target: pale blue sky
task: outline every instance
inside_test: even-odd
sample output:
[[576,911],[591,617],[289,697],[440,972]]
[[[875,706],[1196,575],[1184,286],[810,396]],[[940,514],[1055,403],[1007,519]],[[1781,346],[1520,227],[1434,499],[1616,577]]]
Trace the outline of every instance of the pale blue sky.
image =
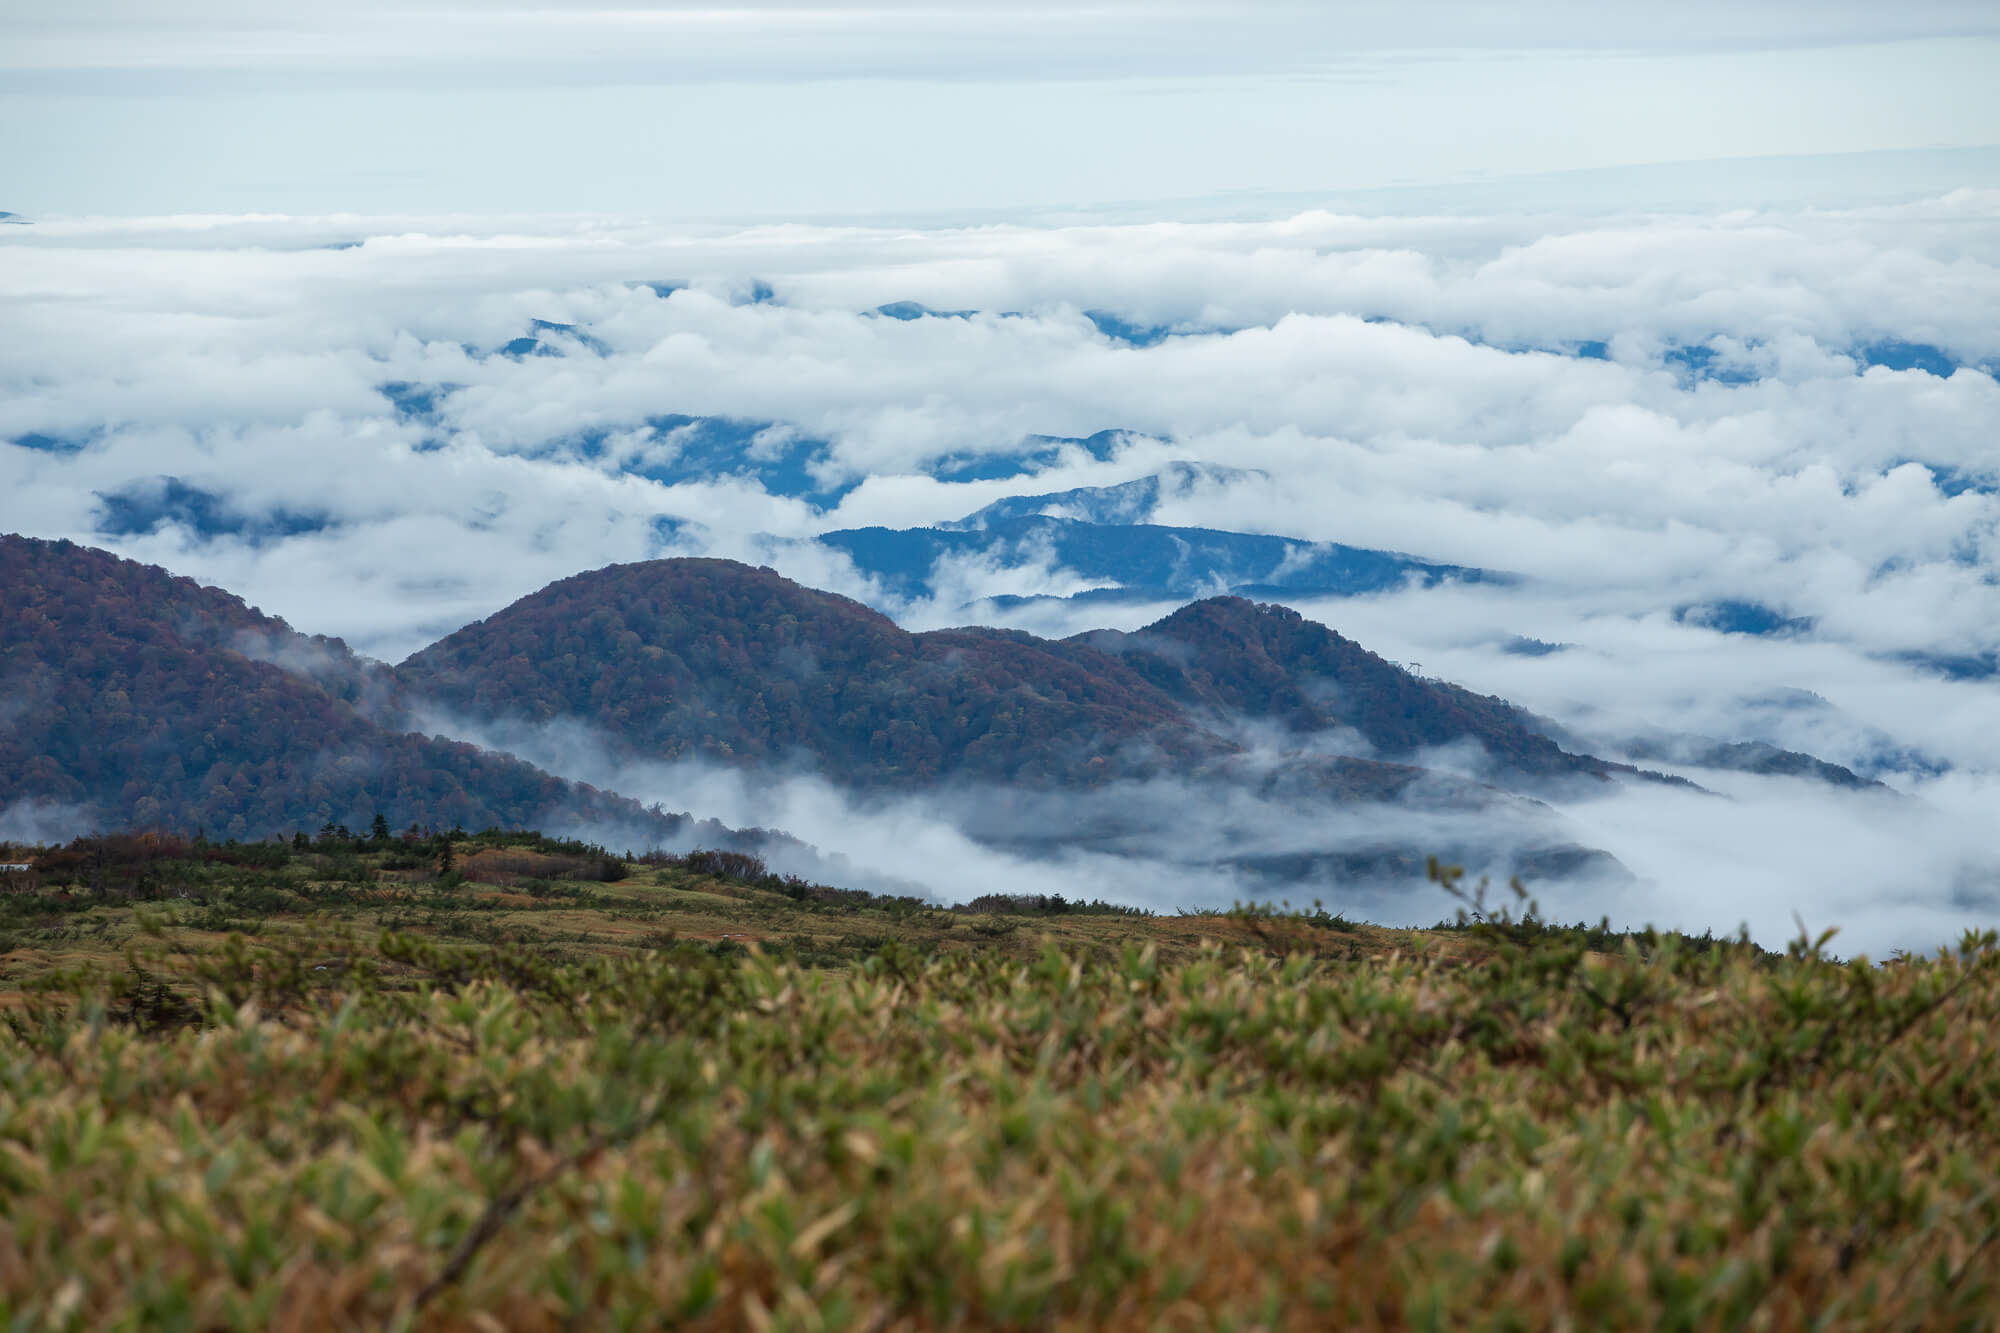
[[[1659,163],[2000,145],[2000,21],[1990,3],[1808,4],[1536,5],[1509,11],[1473,4],[975,6],[945,3],[750,5],[499,3],[422,8],[362,0],[336,9],[252,0],[73,0],[63,6],[0,0],[0,207],[32,216],[193,212],[619,212],[678,218],[921,214],[1191,200],[1258,192],[1313,195]],[[1993,185],[1993,154],[1966,154],[1925,185]],[[1881,178],[1881,158],[1850,172],[1856,189]]]

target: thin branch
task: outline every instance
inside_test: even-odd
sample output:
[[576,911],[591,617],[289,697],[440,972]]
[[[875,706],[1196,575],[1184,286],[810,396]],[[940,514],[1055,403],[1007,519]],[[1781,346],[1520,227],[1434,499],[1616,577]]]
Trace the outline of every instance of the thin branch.
[[530,1196],[565,1172],[602,1150],[606,1143],[604,1135],[596,1135],[579,1148],[505,1193],[492,1199],[473,1228],[460,1243],[446,1264],[416,1295],[411,1311],[413,1318],[433,1299],[460,1279],[480,1249],[499,1232]]

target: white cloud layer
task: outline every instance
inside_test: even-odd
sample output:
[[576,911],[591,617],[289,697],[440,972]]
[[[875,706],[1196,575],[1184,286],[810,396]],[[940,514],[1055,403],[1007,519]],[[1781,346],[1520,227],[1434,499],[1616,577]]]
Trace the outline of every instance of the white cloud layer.
[[[1154,521],[1344,542],[1521,574],[1522,580],[1301,607],[1384,654],[1540,710],[1591,739],[1663,730],[1775,742],[1874,770],[1923,797],[1923,818],[1851,819],[1822,792],[1777,779],[1745,785],[1730,817],[1698,818],[1652,796],[1572,813],[1604,844],[1723,929],[1756,904],[1761,928],[1822,901],[1863,920],[1976,862],[1983,794],[2000,757],[2000,686],[1939,669],[2000,652],[2000,322],[2000,193],[1965,190],[1925,201],[1845,210],[1624,217],[1299,215],[1269,222],[1065,226],[676,228],[612,221],[227,217],[43,223],[0,233],[0,500],[0,528],[95,543],[229,587],[265,609],[392,659],[553,579],[612,561],[701,552],[771,563],[805,582],[882,599],[837,557],[796,540],[837,527],[934,524],[1011,495],[1126,482],[1182,458],[1257,471],[1172,496]],[[775,463],[799,440],[827,442],[803,484],[839,498],[829,509],[733,475],[672,476],[695,437],[653,420],[676,414],[777,424],[748,448]],[[940,460],[1021,453],[1027,435],[1082,437],[1111,428],[1136,433],[1106,460],[1075,449],[1038,477],[941,481]],[[893,607],[911,624],[947,623],[977,595],[1077,590],[1063,569],[985,569],[969,563],[937,604]],[[1812,625],[1792,636],[1725,635],[1676,618],[1677,608],[1725,600],[1758,603]],[[1039,633],[1138,624],[1166,609],[1035,602],[1006,614]],[[1992,910],[1960,883],[1905,920],[1970,921]],[[1106,336],[1085,311],[1177,332],[1148,347]],[[381,385],[429,385],[432,413],[398,414]],[[536,334],[553,355],[496,355],[540,320],[576,327]],[[897,320],[870,313],[895,300],[973,315]],[[1505,651],[1517,635],[1569,647],[1540,657]]]

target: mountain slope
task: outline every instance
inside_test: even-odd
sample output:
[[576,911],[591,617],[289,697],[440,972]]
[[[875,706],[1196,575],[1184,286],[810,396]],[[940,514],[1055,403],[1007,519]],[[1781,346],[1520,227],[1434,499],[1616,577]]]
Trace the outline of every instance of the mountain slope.
[[941,561],[1001,569],[1047,565],[1102,588],[1169,600],[1233,591],[1348,596],[1391,590],[1413,579],[1427,586],[1447,581],[1474,582],[1494,577],[1477,569],[1429,563],[1395,553],[1258,534],[1147,525],[1109,526],[1050,516],[996,517],[980,528],[842,529],[822,534],[816,542],[839,551],[893,595],[905,600],[938,595],[944,584]]
[[1432,747],[1476,741],[1513,780],[1609,774],[1618,766],[1562,751],[1504,702],[1417,678],[1289,610],[1226,597],[1195,603],[1135,635],[1102,632],[1055,643],[1016,631],[961,629],[912,634],[857,602],[802,587],[772,572],[720,560],[675,559],[616,566],[563,580],[413,656],[396,670],[406,689],[472,721],[586,720],[627,753],[643,757],[805,761],[843,786],[920,785],[951,777],[1070,787],[1214,767],[1248,748],[1234,733],[1242,720],[1275,720],[1305,743],[1344,728],[1366,738],[1334,786],[1367,793],[1355,774],[1375,771],[1382,796],[1408,785],[1408,763]]
[[1359,737],[1376,756],[1420,764],[1425,751],[1475,743],[1501,774],[1516,780],[1583,776],[1602,778],[1630,768],[1564,750],[1536,728],[1534,719],[1506,701],[1414,675],[1285,606],[1255,604],[1241,597],[1220,597],[1194,603],[1137,632],[1093,631],[1070,640],[1118,657],[1162,691],[1200,713],[1216,718],[1271,721],[1300,738],[1339,731]]
[[829,531],[813,541],[843,554],[893,598],[911,600],[953,593],[977,600],[958,585],[976,585],[982,572],[1050,567],[1092,587],[1077,598],[1177,600],[1228,593],[1352,596],[1391,590],[1413,580],[1427,587],[1446,582],[1506,581],[1509,576],[1474,568],[1425,561],[1400,553],[1264,534],[1164,525],[1152,521],[1163,501],[1190,495],[1198,486],[1228,482],[1257,474],[1183,463],[1129,483],[1002,499],[960,520],[911,530],[873,527]]
[[68,807],[78,827],[157,827],[249,838],[332,823],[364,828],[379,810],[401,825],[612,827],[670,836],[676,819],[550,775],[522,762],[459,743],[396,732],[371,718],[370,700],[393,685],[385,669],[354,657],[340,641],[306,637],[229,594],[89,547],[0,535],[0,811],[19,802]]
[[1030,517],[1047,516],[1100,525],[1120,526],[1154,523],[1161,503],[1190,498],[1204,487],[1217,489],[1244,482],[1269,478],[1264,472],[1189,461],[1171,463],[1157,473],[1114,485],[1073,488],[1065,491],[1003,498],[958,521],[939,525],[944,528],[979,530],[997,522]]
[[1803,778],[1850,790],[1890,791],[1886,784],[1863,777],[1845,766],[1834,764],[1807,753],[1787,750],[1763,741],[1722,742],[1700,737],[1674,737],[1666,738],[1635,738],[1620,742],[1618,748],[1635,760],[1683,764],[1695,767],[1768,776]]
[[772,572],[721,560],[679,559],[614,566],[564,579],[416,654],[396,669],[399,680],[414,693],[472,721],[586,719],[626,752],[647,757],[782,761],[801,756],[853,785],[925,783],[947,775],[1011,781],[1084,781],[1222,754],[1228,746],[1186,726],[1177,706],[1120,663],[1101,655],[1054,652],[1032,637],[979,629],[912,634],[856,601],[802,587]]
[[[1605,788],[1617,766],[1564,752],[1520,724],[1506,704],[1417,679],[1287,610],[1227,598],[1193,604],[1140,634],[1048,641],[1017,631],[970,628],[911,634],[865,606],[728,560],[676,559],[608,567],[562,580],[416,654],[396,669],[402,687],[453,725],[507,735],[528,754],[560,752],[562,730],[537,734],[534,724],[583,723],[618,763],[682,759],[815,774],[870,807],[892,793],[923,821],[944,821],[981,844],[1034,858],[1106,857],[1223,893],[1278,891],[1301,880],[1398,883],[1420,877],[1427,852],[1501,872],[1617,878],[1625,873],[1609,856],[1577,845],[1548,806],[1505,790],[1581,782]],[[1495,756],[1485,781],[1423,765],[1430,746],[1473,743]],[[1345,689],[1352,707],[1334,707],[1316,692],[1332,683]],[[947,895],[952,869],[937,868]]]

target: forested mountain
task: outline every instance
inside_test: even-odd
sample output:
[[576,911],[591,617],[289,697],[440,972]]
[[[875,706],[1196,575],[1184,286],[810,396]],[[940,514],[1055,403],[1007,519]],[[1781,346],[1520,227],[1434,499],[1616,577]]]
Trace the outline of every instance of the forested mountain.
[[1608,858],[1572,843],[1534,796],[1608,789],[1616,776],[1658,776],[1561,748],[1536,719],[1503,701],[1416,676],[1288,609],[1227,596],[1193,603],[1136,633],[1099,631],[1059,641],[981,627],[912,634],[868,607],[732,561],[687,558],[608,567],[559,581],[390,668],[356,657],[340,641],[306,636],[217,589],[78,545],[0,537],[0,813],[23,803],[63,810],[81,827],[141,826],[248,839],[331,824],[365,827],[379,810],[396,825],[557,827],[633,844],[697,841],[778,851],[790,840],[667,814],[466,743],[404,730],[419,715],[446,732],[513,735],[530,756],[537,723],[581,723],[620,762],[681,759],[814,773],[855,794],[922,794],[931,813],[987,845],[1234,867],[1276,880],[1405,875],[1417,848],[1515,870],[1600,872]]
[[1155,523],[1162,502],[1188,496],[1199,486],[1254,475],[1230,469],[1182,463],[1126,484],[1003,498],[960,520],[915,529],[859,528],[822,532],[813,543],[840,552],[892,598],[908,600],[938,596],[950,587],[953,566],[1008,569],[1051,565],[1092,586],[1074,600],[1172,601],[1225,592],[1262,596],[1352,596],[1380,592],[1409,584],[1508,581],[1504,573],[1426,561],[1401,553],[1279,536]]
[[1425,751],[1474,741],[1492,761],[1496,774],[1519,781],[1574,776],[1600,778],[1634,769],[1590,756],[1570,753],[1538,731],[1533,717],[1504,700],[1415,675],[1285,606],[1255,604],[1241,597],[1219,597],[1193,603],[1138,632],[1094,631],[1071,640],[1115,657],[1198,716],[1225,725],[1233,719],[1270,720],[1298,738],[1340,732],[1382,758],[1419,763]]
[[805,760],[836,781],[859,786],[930,783],[948,777],[1071,787],[1214,766],[1243,752],[1237,722],[1274,719],[1304,745],[1341,727],[1363,739],[1338,786],[1341,794],[1392,795],[1410,780],[1369,760],[1417,761],[1425,749],[1470,741],[1486,749],[1498,773],[1517,782],[1579,775],[1602,779],[1618,766],[1562,751],[1504,702],[1416,677],[1290,610],[1226,597],[1197,602],[1137,634],[1096,633],[1056,642],[1009,630],[959,629],[912,634],[857,602],[802,587],[768,570],[706,558],[613,566],[562,580],[417,654],[397,669],[405,689],[476,721],[582,719],[633,756]]
[[527,764],[461,743],[399,732],[370,717],[394,686],[387,669],[355,657],[339,640],[306,637],[225,592],[85,546],[0,535],[0,811],[20,801],[67,807],[84,827],[155,827],[243,839],[333,823],[365,828],[378,810],[404,826],[611,827],[668,835],[677,819],[551,775]]
[[683,559],[614,566],[562,580],[424,650],[396,669],[410,692],[474,721],[579,718],[602,728],[611,744],[645,757],[812,761],[837,780],[858,785],[925,783],[946,776],[1047,783],[1088,782],[1219,757],[1230,747],[1188,724],[1176,703],[1113,657],[1008,632],[974,629],[912,634],[858,602],[803,587],[774,573],[723,560]]

